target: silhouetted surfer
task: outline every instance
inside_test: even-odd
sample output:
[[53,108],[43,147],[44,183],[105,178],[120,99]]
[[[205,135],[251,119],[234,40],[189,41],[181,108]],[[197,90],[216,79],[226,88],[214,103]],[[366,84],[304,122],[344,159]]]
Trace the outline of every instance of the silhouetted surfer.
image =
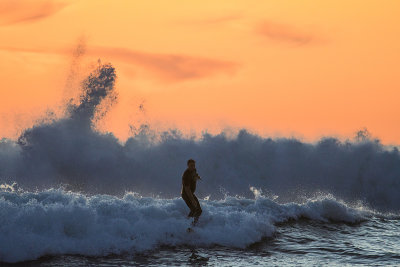
[[195,161],[193,159],[189,159],[187,162],[188,167],[183,174],[182,179],[182,188],[181,195],[187,205],[190,209],[190,214],[189,212],[188,217],[194,217],[193,225],[194,223],[195,225],[197,221],[202,212],[199,201],[198,200],[194,193],[196,189],[196,185],[197,181],[200,177],[197,173],[195,165]]

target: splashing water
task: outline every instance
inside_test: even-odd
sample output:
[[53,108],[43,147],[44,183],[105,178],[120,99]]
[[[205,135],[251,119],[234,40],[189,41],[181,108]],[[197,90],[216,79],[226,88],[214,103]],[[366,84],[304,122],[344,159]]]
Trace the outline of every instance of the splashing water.
[[256,188],[275,196],[277,202],[282,203],[293,201],[301,203],[318,194],[330,194],[349,203],[359,203],[381,211],[400,211],[400,157],[398,149],[386,146],[364,134],[354,142],[326,137],[315,143],[307,143],[291,138],[265,138],[242,129],[235,137],[229,137],[224,132],[214,135],[205,133],[197,139],[187,138],[175,129],[160,133],[155,132],[148,127],[143,127],[123,144],[110,133],[101,133],[94,129],[92,122],[106,113],[108,109],[100,110],[101,103],[107,100],[111,103],[116,100],[115,83],[116,73],[111,64],[101,64],[82,82],[82,91],[79,104],[68,104],[66,117],[43,122],[25,130],[17,141],[6,139],[0,140],[0,182],[9,184],[16,182],[21,187],[28,190],[37,189],[41,190],[61,187],[90,194],[104,193],[123,196],[126,191],[134,191],[146,196],[159,196],[165,198],[179,197],[181,178],[187,158],[196,158],[199,174],[204,178],[199,184],[197,194],[202,198],[207,197],[211,200],[221,199],[228,195],[232,196],[236,195],[248,198],[254,197],[249,187]]
[[108,195],[96,195],[89,197],[81,194],[59,190],[47,190],[40,193],[6,191],[0,191],[0,261],[15,262],[39,258],[44,255],[75,254],[90,256],[102,256],[127,252],[140,252],[153,249],[161,245],[177,246],[195,244],[202,247],[219,245],[236,248],[244,248],[266,237],[271,237],[275,231],[274,224],[302,218],[324,222],[341,222],[354,223],[364,220],[373,213],[350,208],[334,199],[325,199],[310,201],[302,205],[293,204],[280,205],[260,195],[256,200],[232,198],[216,201],[200,201],[205,210],[194,234],[188,235],[185,230],[190,223],[186,217],[187,208],[181,199],[160,199],[140,197],[136,194],[128,193],[121,198]]

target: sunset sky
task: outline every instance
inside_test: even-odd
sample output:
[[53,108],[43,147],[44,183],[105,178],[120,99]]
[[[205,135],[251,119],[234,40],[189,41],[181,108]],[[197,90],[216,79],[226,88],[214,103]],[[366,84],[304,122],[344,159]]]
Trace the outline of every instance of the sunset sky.
[[[204,131],[217,132],[226,128],[245,128],[264,136],[293,136],[312,141],[324,136],[352,137],[356,131],[364,127],[386,144],[400,144],[400,0],[326,0],[322,1],[308,0],[245,1],[211,0],[108,1],[94,0],[61,1],[45,0],[0,0],[0,137],[16,137],[21,130],[32,125],[50,110],[58,112],[67,99],[76,95],[79,82],[99,60],[115,65],[118,77],[117,82],[118,101],[98,126],[101,130],[110,131],[123,140],[129,136],[130,126],[148,123],[157,129],[177,128],[186,133]],[[73,55],[78,48],[85,49],[80,56]]]

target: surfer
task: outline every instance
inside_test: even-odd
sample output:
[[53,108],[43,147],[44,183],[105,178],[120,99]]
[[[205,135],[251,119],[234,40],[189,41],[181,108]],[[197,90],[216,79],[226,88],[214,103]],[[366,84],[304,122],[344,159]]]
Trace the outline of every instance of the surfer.
[[202,212],[199,201],[198,200],[194,193],[196,189],[196,184],[200,177],[197,173],[194,159],[189,159],[187,162],[187,168],[183,174],[182,179],[182,188],[181,195],[183,199],[187,205],[190,209],[190,214],[189,212],[188,217],[194,217],[193,225],[197,223],[198,219]]

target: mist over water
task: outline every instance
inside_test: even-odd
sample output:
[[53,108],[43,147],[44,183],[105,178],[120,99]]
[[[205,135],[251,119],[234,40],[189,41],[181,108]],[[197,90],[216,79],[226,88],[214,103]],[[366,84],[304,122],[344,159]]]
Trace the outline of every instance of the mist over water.
[[194,158],[197,163],[197,169],[202,178],[197,188],[197,195],[202,198],[223,199],[226,195],[255,198],[250,186],[259,189],[266,195],[274,196],[277,202],[303,202],[311,197],[330,194],[351,204],[359,203],[380,211],[400,211],[400,156],[397,148],[385,146],[363,134],[353,141],[342,141],[332,137],[326,137],[314,143],[308,143],[292,138],[267,138],[242,130],[234,137],[222,132],[216,135],[205,133],[197,138],[186,137],[175,129],[160,133],[143,124],[124,144],[110,133],[100,133],[93,128],[94,121],[101,118],[107,111],[99,108],[104,101],[115,102],[115,85],[116,73],[111,64],[102,64],[82,83],[82,92],[78,104],[69,103],[67,107],[67,115],[63,118],[43,122],[25,130],[17,140],[1,139],[0,144],[0,180],[1,184],[17,182],[18,186],[27,190],[57,188],[61,186],[69,190],[83,192],[91,195],[101,193],[123,196],[127,191],[137,192],[143,196],[158,196],[162,198],[174,198],[180,195],[181,178],[188,158]]

